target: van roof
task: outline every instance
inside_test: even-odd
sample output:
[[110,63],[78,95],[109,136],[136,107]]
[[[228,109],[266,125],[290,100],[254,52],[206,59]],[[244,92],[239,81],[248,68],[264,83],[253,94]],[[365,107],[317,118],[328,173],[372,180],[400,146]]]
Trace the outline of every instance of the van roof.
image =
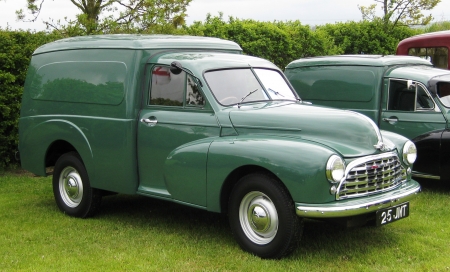
[[286,66],[286,69],[302,67],[315,66],[325,66],[342,65],[365,66],[379,66],[379,67],[396,65],[407,64],[433,65],[428,61],[419,57],[407,56],[398,56],[390,55],[386,56],[380,55],[336,55],[334,56],[329,56],[306,58],[300,59],[293,61]]
[[210,49],[242,51],[242,49],[237,43],[230,41],[217,38],[207,37],[164,35],[145,35],[123,34],[118,34],[114,35],[98,35],[74,37],[58,40],[44,45],[35,50],[33,55],[56,51],[83,49],[97,49],[101,48],[110,49]]

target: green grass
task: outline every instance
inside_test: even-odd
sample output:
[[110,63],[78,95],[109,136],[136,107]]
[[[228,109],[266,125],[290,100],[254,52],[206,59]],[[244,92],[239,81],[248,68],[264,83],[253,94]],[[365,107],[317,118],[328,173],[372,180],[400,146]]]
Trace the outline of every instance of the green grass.
[[202,211],[168,202],[137,196],[117,195],[105,197],[99,214],[93,218],[87,219],[72,218],[61,213],[54,202],[50,178],[33,177],[28,174],[0,173],[0,271],[203,271],[400,271],[450,271],[450,210],[448,206],[450,190],[433,182],[423,183],[424,191],[410,203],[410,217],[382,227],[365,227],[350,229],[342,229],[330,223],[309,220],[305,222],[304,233],[298,249],[291,255],[281,260],[263,260],[242,251],[232,237],[227,220],[223,215]]

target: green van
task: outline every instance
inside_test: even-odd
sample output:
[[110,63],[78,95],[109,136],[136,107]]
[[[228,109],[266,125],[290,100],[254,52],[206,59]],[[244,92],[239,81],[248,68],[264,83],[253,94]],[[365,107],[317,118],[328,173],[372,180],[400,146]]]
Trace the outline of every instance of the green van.
[[450,70],[434,68],[429,61],[418,57],[404,56],[349,55],[329,56],[299,59],[288,64],[285,70],[285,74],[301,98],[314,104],[349,110],[353,110],[368,116],[382,129],[400,134],[412,140],[417,146],[418,157],[413,169],[413,176],[433,179],[450,180],[450,132],[449,128],[450,108]]
[[50,174],[46,169],[53,167],[53,191],[57,205],[66,214],[82,218],[92,216],[99,209],[102,197],[111,193],[136,194],[173,202],[209,211],[228,214],[231,230],[236,240],[243,249],[264,258],[281,258],[294,250],[302,231],[302,219],[307,218],[342,221],[350,225],[365,224],[368,220],[382,226],[409,216],[409,202],[420,191],[420,185],[411,178],[411,169],[416,157],[416,146],[405,137],[378,129],[374,122],[365,116],[357,113],[310,105],[301,101],[281,71],[268,60],[243,55],[239,44],[221,39],[181,36],[104,35],[64,39],[40,47],[33,54],[24,89],[19,127],[19,149],[23,168],[43,177]]

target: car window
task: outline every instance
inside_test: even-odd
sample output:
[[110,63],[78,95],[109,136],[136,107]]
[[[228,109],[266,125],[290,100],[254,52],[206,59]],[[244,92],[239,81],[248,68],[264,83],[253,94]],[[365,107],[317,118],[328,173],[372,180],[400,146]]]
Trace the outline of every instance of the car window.
[[205,78],[209,87],[217,101],[222,105],[228,106],[240,103],[259,101],[264,101],[276,99],[286,99],[295,100],[296,98],[294,94],[282,76],[276,70],[262,69],[255,69],[255,74],[251,68],[243,68],[241,69],[232,69],[216,70],[205,73]]
[[199,89],[195,80],[184,72],[177,74],[170,73],[170,68],[165,66],[155,66],[152,71],[151,78],[150,105],[177,106],[181,107],[186,106],[186,107],[205,106],[205,100]]
[[450,107],[450,82],[440,82],[438,83],[437,84],[437,93],[440,100],[446,107]]
[[423,86],[419,84],[417,87],[417,97],[416,110],[430,110],[434,108],[434,103],[430,96],[427,93]]
[[289,86],[286,83],[285,79],[278,73],[272,70],[264,69],[253,69],[265,87],[272,99],[276,100],[277,99],[296,99],[296,98]]
[[426,90],[424,86],[416,82],[410,82],[409,85],[407,80],[390,80],[389,89],[388,110],[399,111],[413,111],[434,110],[434,103]]
[[204,106],[205,104],[205,100],[198,87],[198,85],[193,78],[189,75],[187,75],[186,96],[186,104],[184,104],[188,107],[195,106]]

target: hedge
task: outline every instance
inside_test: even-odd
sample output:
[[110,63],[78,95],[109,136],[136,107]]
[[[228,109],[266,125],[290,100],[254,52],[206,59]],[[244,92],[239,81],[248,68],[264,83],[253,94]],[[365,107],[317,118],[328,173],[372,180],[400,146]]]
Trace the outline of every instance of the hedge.
[[42,32],[14,31],[0,29],[0,124],[0,169],[7,167],[15,162],[14,157],[18,143],[18,120],[20,112],[20,105],[22,92],[27,70],[31,56],[34,50],[41,45],[59,38],[55,35]]
[[[251,20],[242,20],[231,17],[226,22],[220,13],[218,17],[208,15],[204,22],[195,22],[192,26],[180,28],[174,33],[201,36],[217,37],[234,41],[241,45],[245,54],[261,57],[270,60],[282,69],[291,61],[296,59],[321,55],[344,54],[394,54],[397,45],[400,40],[418,33],[422,30],[413,30],[405,27],[390,29],[386,26],[377,22],[370,22],[366,21],[329,24],[312,29],[307,25],[302,25],[300,21],[272,22],[263,22]],[[63,37],[53,33],[4,30],[0,28],[0,150],[0,169],[7,167],[15,163],[14,157],[18,144],[18,120],[20,112],[20,103],[28,65],[33,51],[41,45]]]

